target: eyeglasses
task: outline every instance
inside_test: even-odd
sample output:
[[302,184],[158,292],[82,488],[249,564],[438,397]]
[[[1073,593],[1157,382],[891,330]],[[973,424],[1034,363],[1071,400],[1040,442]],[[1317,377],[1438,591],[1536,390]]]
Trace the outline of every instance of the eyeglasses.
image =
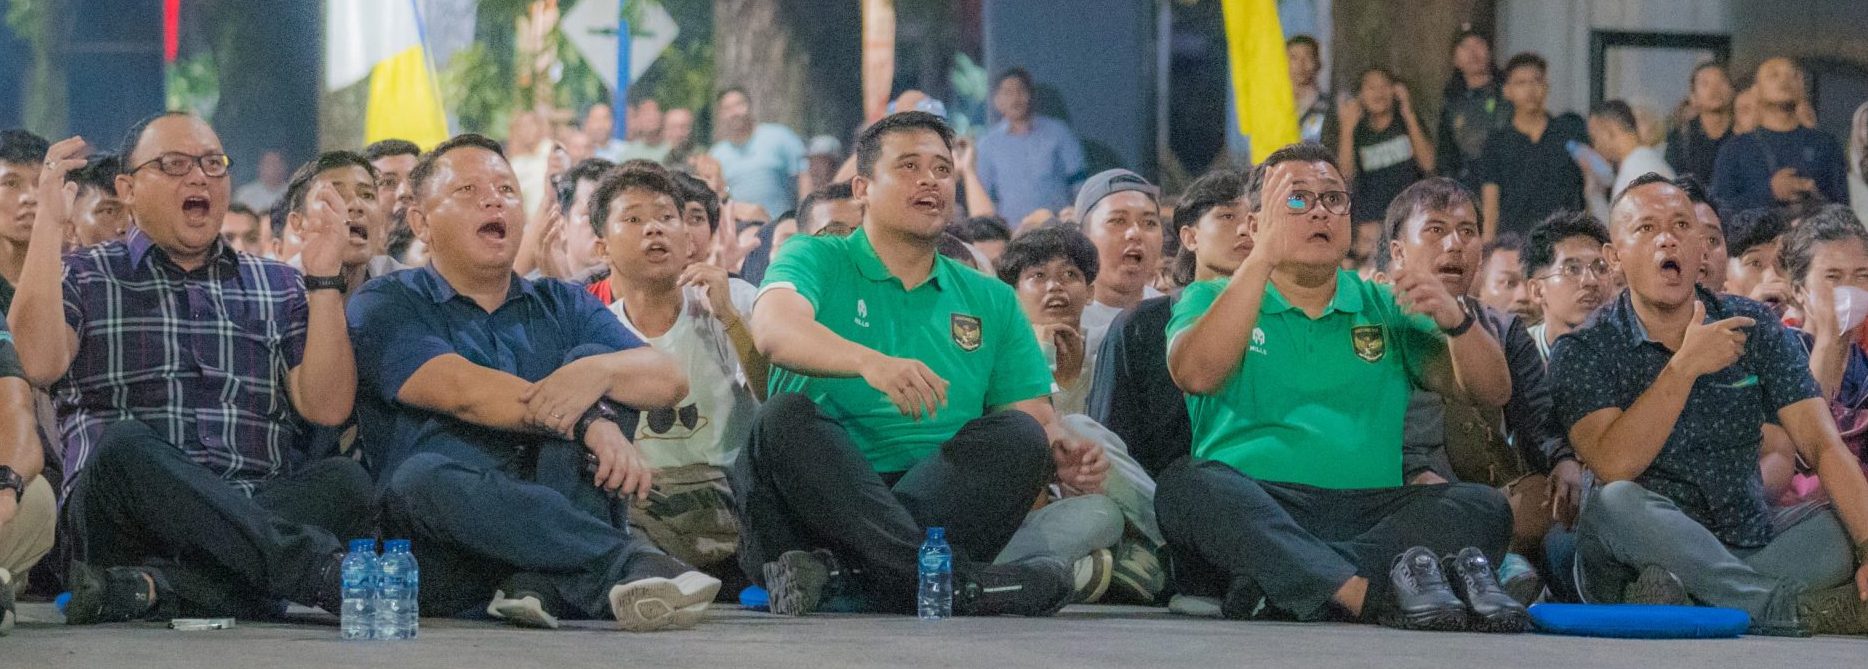
[[1328,212],[1340,215],[1348,214],[1350,206],[1350,197],[1348,192],[1339,190],[1320,193],[1307,190],[1290,190],[1285,204],[1293,214],[1300,214],[1310,211],[1313,207],[1320,205]]
[[204,175],[211,178],[219,178],[227,175],[232,158],[224,154],[210,154],[198,156],[177,152],[167,152],[136,167],[132,172],[139,171],[154,164],[165,174],[178,177],[185,176],[198,164]]
[[1610,272],[1609,263],[1604,259],[1599,258],[1586,265],[1580,261],[1572,260],[1564,263],[1551,272],[1539,277],[1545,279],[1559,278],[1570,281],[1580,281],[1586,272],[1595,278],[1600,279],[1608,277]]

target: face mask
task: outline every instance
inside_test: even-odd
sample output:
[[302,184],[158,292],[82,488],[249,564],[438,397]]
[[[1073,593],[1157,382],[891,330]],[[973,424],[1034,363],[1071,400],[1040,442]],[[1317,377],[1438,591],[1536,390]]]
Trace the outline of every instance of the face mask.
[[1852,330],[1868,318],[1868,291],[1852,286],[1837,286],[1834,293],[1834,301],[1838,321],[1843,332]]

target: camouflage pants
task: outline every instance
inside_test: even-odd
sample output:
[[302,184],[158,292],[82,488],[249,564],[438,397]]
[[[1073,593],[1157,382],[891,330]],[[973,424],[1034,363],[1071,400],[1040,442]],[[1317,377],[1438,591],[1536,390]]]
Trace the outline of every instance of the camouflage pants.
[[733,493],[728,483],[724,469],[704,464],[699,464],[661,470],[654,481],[655,494],[636,502],[629,522],[662,550],[692,566],[706,568],[732,559],[737,549],[739,531],[734,514]]

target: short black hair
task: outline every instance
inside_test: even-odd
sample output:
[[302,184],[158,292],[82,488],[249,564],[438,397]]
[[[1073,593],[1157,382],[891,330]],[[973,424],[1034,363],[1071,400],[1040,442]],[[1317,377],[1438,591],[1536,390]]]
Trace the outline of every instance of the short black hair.
[[992,91],[996,92],[1007,79],[1018,79],[1028,91],[1034,90],[1034,79],[1028,70],[1022,67],[1013,66],[1004,70],[993,80]]
[[458,149],[469,148],[478,148],[491,151],[505,160],[506,156],[499,142],[480,134],[472,133],[463,133],[440,143],[432,150],[422,156],[408,177],[412,191],[418,199],[436,171],[438,161],[448,153]]
[[1731,75],[1726,62],[1721,59],[1713,59],[1701,63],[1695,66],[1689,74],[1688,87],[1689,93],[1695,87],[1698,74],[1703,71],[1709,69],[1717,69],[1727,78],[1728,84],[1731,83]]
[[580,162],[562,176],[558,188],[557,194],[561,211],[568,214],[573,206],[577,183],[584,181],[600,182],[605,173],[617,166],[613,162],[599,158],[589,158]]
[[1597,103],[1590,108],[1589,118],[1600,118],[1610,122],[1628,132],[1637,132],[1637,122],[1633,110],[1627,102],[1617,99],[1612,99]]
[[1555,247],[1566,240],[1576,237],[1586,237],[1600,244],[1609,244],[1608,230],[1601,221],[1586,212],[1576,211],[1557,211],[1533,227],[1521,251],[1521,263],[1524,275],[1528,278],[1551,266],[1555,259]]
[[254,217],[256,223],[261,217],[259,213],[245,204],[238,202],[231,202],[228,207],[227,214],[232,215],[242,215]]
[[954,134],[950,126],[939,117],[930,113],[918,111],[897,112],[885,117],[862,131],[856,143],[857,167],[858,174],[866,178],[874,177],[874,167],[880,156],[883,138],[890,134],[920,131],[929,131],[938,135],[947,149],[952,150]]
[[1187,186],[1180,199],[1169,224],[1168,234],[1164,235],[1164,240],[1171,240],[1177,246],[1174,256],[1173,277],[1177,283],[1184,285],[1192,283],[1196,260],[1194,251],[1179,245],[1179,236],[1182,230],[1190,226],[1195,226],[1201,218],[1215,207],[1236,201],[1245,196],[1249,176],[1229,168],[1221,167],[1202,175]]
[[386,157],[404,155],[420,157],[421,153],[419,146],[408,140],[391,138],[378,141],[370,144],[364,149],[363,154],[368,160],[373,161]]
[[1341,169],[1337,162],[1335,153],[1321,144],[1313,142],[1300,142],[1288,145],[1273,152],[1264,161],[1254,168],[1247,186],[1246,194],[1253,211],[1258,211],[1262,205],[1262,192],[1269,169],[1279,164],[1287,162],[1324,162],[1336,170],[1340,179]]
[[24,129],[9,129],[0,132],[0,163],[28,166],[39,166],[46,160],[50,145],[49,141],[40,136]]
[[1673,180],[1673,184],[1684,192],[1692,204],[1711,204],[1707,188],[1702,180],[1695,174],[1688,173],[1680,175]]
[[125,134],[120,143],[117,153],[121,162],[120,167],[124,174],[130,174],[137,166],[131,163],[134,156],[134,151],[150,125],[161,119],[180,116],[185,117],[194,117],[191,113],[173,110],[156,113],[146,117],[134,124]]
[[1462,203],[1471,207],[1479,224],[1483,226],[1483,208],[1478,197],[1458,181],[1445,177],[1432,177],[1414,183],[1405,188],[1388,204],[1382,224],[1382,233],[1373,259],[1377,268],[1387,272],[1391,259],[1389,249],[1393,241],[1402,238],[1403,227],[1409,219],[1422,212],[1433,211],[1444,211]]
[[816,189],[805,197],[794,211],[797,219],[801,224],[798,231],[804,232],[802,222],[807,221],[813,207],[820,203],[827,202],[846,201],[854,198],[853,188],[850,182],[846,180],[829,184]]
[[1311,49],[1316,56],[1321,57],[1321,51],[1319,41],[1312,36],[1307,34],[1300,34],[1289,38],[1286,42],[1287,49],[1293,46],[1305,46]]
[[1492,46],[1492,41],[1490,36],[1473,25],[1469,23],[1465,23],[1456,31],[1450,44],[1450,48],[1456,50],[1460,44],[1469,38],[1476,37],[1485,43],[1489,50]]
[[66,178],[68,182],[79,184],[80,189],[96,189],[115,197],[117,193],[114,179],[121,172],[120,161],[114,153],[96,153],[89,157],[85,166],[68,173]]
[[1758,208],[1740,211],[1725,222],[1724,226],[1727,240],[1728,257],[1737,258],[1752,248],[1778,239],[1787,232],[1788,220],[1775,208]]
[[1794,285],[1802,286],[1812,263],[1818,244],[1856,239],[1868,246],[1868,231],[1850,208],[1840,205],[1830,204],[1820,207],[1784,235],[1779,255],[1779,262],[1786,275]]
[[1361,71],[1356,79],[1355,90],[1359,92],[1363,82],[1369,74],[1380,74],[1392,85],[1398,83],[1398,79],[1394,73],[1386,67],[1378,66],[1370,66]]
[[590,206],[592,226],[598,238],[604,237],[612,203],[628,189],[639,189],[668,196],[678,214],[684,200],[682,191],[667,171],[658,167],[651,169],[633,166],[619,168],[606,174],[593,194]]
[[943,232],[937,243],[937,254],[952,259],[974,269],[981,269],[973,253],[974,249],[969,244],[950,232]]
[[716,231],[720,222],[720,198],[704,181],[693,175],[686,172],[673,172],[672,177],[682,194],[678,201],[684,210],[688,203],[699,203],[706,212],[710,231]]
[[1056,226],[1036,230],[1010,241],[998,261],[997,274],[1002,281],[1015,286],[1024,270],[1060,258],[1068,259],[1084,276],[1086,283],[1093,283],[1099,269],[1098,254],[1094,244],[1080,231],[1068,226]]
[[1548,75],[1548,63],[1546,59],[1534,52],[1522,52],[1511,57],[1501,71],[1507,79],[1516,70],[1523,67],[1534,67],[1539,70],[1540,74]]
[[1516,253],[1521,253],[1524,246],[1524,239],[1519,233],[1507,231],[1499,233],[1493,240],[1483,246],[1481,264],[1488,263],[1494,253],[1500,251],[1504,251]]
[[1008,242],[1012,239],[1010,227],[1004,219],[995,215],[993,216],[978,216],[970,218],[952,227],[955,234],[964,240],[973,243],[984,241],[997,241]]
[[323,152],[315,159],[299,167],[289,179],[286,191],[274,208],[274,215],[281,219],[293,212],[303,213],[310,188],[317,176],[329,170],[348,167],[359,167],[365,170],[373,185],[379,173],[363,154],[345,150]]
[[1611,200],[1609,209],[1610,223],[1614,222],[1614,212],[1621,202],[1637,189],[1654,184],[1662,184],[1678,188],[1674,180],[1670,179],[1655,172],[1648,172],[1637,177],[1631,181]]

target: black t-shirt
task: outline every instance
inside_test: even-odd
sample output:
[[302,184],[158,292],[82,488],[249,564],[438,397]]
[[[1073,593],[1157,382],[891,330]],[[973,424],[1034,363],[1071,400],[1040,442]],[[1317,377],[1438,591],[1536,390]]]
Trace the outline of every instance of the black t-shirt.
[[23,370],[11,334],[8,330],[4,319],[0,319],[0,378],[24,378]]
[[1353,136],[1356,173],[1352,189],[1352,221],[1359,222],[1382,219],[1390,202],[1404,189],[1422,177],[1404,121],[1397,115],[1384,130],[1374,130],[1366,118],[1357,124]]
[[1680,175],[1692,174],[1698,177],[1702,183],[1709,183],[1713,177],[1717,155],[1720,149],[1734,134],[1729,130],[1717,140],[1709,137],[1699,119],[1694,118],[1681,125],[1670,135],[1665,155],[1666,162]]
[[1087,415],[1122,438],[1132,456],[1150,476],[1157,476],[1168,465],[1191,454],[1191,424],[1184,395],[1174,383],[1168,368],[1166,327],[1178,296],[1163,296],[1145,300],[1116,316],[1101,347],[1090,396],[1087,400]]
[[5,277],[0,277],[0,320],[4,320],[5,316],[10,313],[10,307],[15,295],[16,289]]
[[1551,118],[1541,137],[1534,141],[1509,123],[1492,133],[1486,141],[1476,172],[1479,183],[1498,185],[1500,192],[1498,231],[1524,233],[1552,213],[1563,210],[1582,210],[1583,175],[1565,145],[1571,141],[1588,144],[1584,121],[1573,113]]

